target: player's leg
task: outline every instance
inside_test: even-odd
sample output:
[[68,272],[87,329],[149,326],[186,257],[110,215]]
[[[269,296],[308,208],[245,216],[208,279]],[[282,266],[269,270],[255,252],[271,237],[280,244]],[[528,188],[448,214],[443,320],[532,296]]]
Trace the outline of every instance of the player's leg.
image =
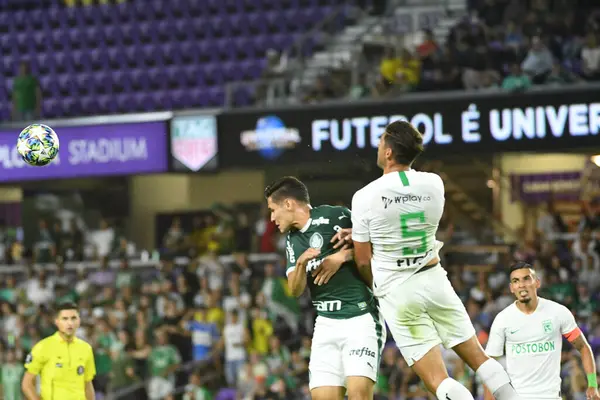
[[476,373],[476,374],[492,393],[497,400],[518,400],[522,398],[516,392],[511,383],[510,378],[500,363],[494,359],[486,355],[477,338],[474,336],[468,340],[453,347],[453,349]]
[[380,309],[396,343],[407,363],[423,381],[430,392],[435,393],[438,398],[444,400],[448,397],[453,400],[473,400],[473,397],[466,388],[453,379],[449,378],[439,347],[442,342],[438,334],[433,322],[426,309],[427,302],[422,293],[423,285],[427,285],[427,272],[413,276],[407,281],[392,290],[387,294],[379,298]]
[[511,400],[519,398],[511,385],[508,375],[497,361],[487,356],[476,337],[476,333],[469,316],[462,302],[452,287],[445,270],[438,268],[426,273],[430,275],[426,289],[426,295],[428,299],[428,312],[441,339],[446,348],[452,348],[479,377],[494,394],[498,400]]
[[374,387],[377,377],[381,356],[386,338],[385,324],[382,317],[377,313],[370,313],[349,319],[344,321],[344,331],[348,336],[342,347],[342,355],[348,400],[372,400],[374,395]]
[[339,346],[340,336],[340,329],[334,325],[340,322],[318,316],[316,321],[311,348],[311,352],[309,364],[309,387],[312,400],[343,400],[345,392],[341,347]]

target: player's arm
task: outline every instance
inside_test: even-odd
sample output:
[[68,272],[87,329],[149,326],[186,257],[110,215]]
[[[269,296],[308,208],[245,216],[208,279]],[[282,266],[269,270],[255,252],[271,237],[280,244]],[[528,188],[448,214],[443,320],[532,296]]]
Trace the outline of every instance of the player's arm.
[[594,356],[592,349],[585,337],[578,326],[571,312],[565,307],[561,305],[561,312],[560,316],[561,322],[561,334],[577,349],[580,354],[584,370],[586,374],[588,383],[588,388],[586,392],[587,398],[595,400],[599,398],[598,392],[597,373]]
[[371,267],[372,248],[370,241],[370,235],[367,217],[368,217],[368,207],[365,206],[366,202],[361,200],[359,191],[353,196],[352,203],[352,238],[354,246],[354,259],[360,275],[369,288],[373,288],[373,277]]
[[588,385],[588,389],[598,389],[597,377],[597,373],[594,356],[592,349],[585,337],[581,332],[578,327],[579,334],[576,338],[571,341],[571,343],[580,353],[584,371],[585,371],[587,377]]
[[21,388],[24,395],[27,400],[41,400],[41,397],[37,394],[36,385],[36,378],[40,373],[46,362],[43,353],[43,341],[34,346],[30,354],[26,356],[25,367],[26,371],[22,379]]
[[[506,338],[501,315],[498,315],[493,322],[490,330],[490,334],[488,340],[485,351],[488,356],[498,359],[504,355],[504,351]],[[494,400],[495,398],[491,391],[484,384],[484,400]]]
[[297,260],[296,258],[293,246],[292,240],[288,234],[286,241],[286,259],[287,263],[286,267],[286,271],[288,286],[292,295],[298,297],[303,293],[306,287],[307,281],[306,266],[308,261],[316,257],[320,252],[319,250],[311,248],[307,249]]

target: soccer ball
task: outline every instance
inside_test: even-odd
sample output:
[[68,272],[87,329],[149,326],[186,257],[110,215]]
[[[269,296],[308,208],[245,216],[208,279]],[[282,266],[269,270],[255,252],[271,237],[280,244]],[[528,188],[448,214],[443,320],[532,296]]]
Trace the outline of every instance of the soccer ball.
[[41,124],[32,124],[21,131],[17,141],[17,150],[27,164],[34,166],[44,166],[48,164],[58,155],[59,149],[59,140],[57,135],[51,127]]

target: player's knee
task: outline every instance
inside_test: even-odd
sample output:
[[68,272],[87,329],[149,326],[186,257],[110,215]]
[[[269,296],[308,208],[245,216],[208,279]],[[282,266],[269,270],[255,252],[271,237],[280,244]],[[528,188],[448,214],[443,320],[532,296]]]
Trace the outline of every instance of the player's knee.
[[311,400],[336,400],[340,399],[340,400],[344,398],[344,388],[341,386],[323,386],[311,389]]
[[348,400],[373,400],[373,390],[374,382],[370,379],[366,377],[349,377],[347,381],[347,393]]

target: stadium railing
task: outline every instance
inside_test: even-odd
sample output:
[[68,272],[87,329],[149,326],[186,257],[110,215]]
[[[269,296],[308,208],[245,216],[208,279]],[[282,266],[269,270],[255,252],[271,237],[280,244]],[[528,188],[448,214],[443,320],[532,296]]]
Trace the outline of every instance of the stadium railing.
[[[65,269],[70,270],[77,270],[81,268],[88,270],[92,270],[99,269],[101,265],[99,261],[86,261],[82,262],[69,262],[65,263]],[[273,253],[258,253],[254,254],[249,254],[248,259],[251,262],[276,262],[282,259],[280,255]],[[136,269],[158,267],[161,265],[161,261],[135,259],[129,261],[130,268],[138,268]],[[25,274],[27,269],[22,265],[0,265],[0,276],[9,274],[16,275]],[[43,269],[46,271],[53,271],[57,269],[56,263],[41,263],[32,265],[34,269]],[[223,255],[218,257],[219,262],[223,264],[230,264],[234,262],[234,255]],[[184,257],[178,257],[173,260],[176,265],[183,266],[191,262],[190,258]],[[120,260],[111,260],[108,265],[112,268],[117,268],[120,264]]]

